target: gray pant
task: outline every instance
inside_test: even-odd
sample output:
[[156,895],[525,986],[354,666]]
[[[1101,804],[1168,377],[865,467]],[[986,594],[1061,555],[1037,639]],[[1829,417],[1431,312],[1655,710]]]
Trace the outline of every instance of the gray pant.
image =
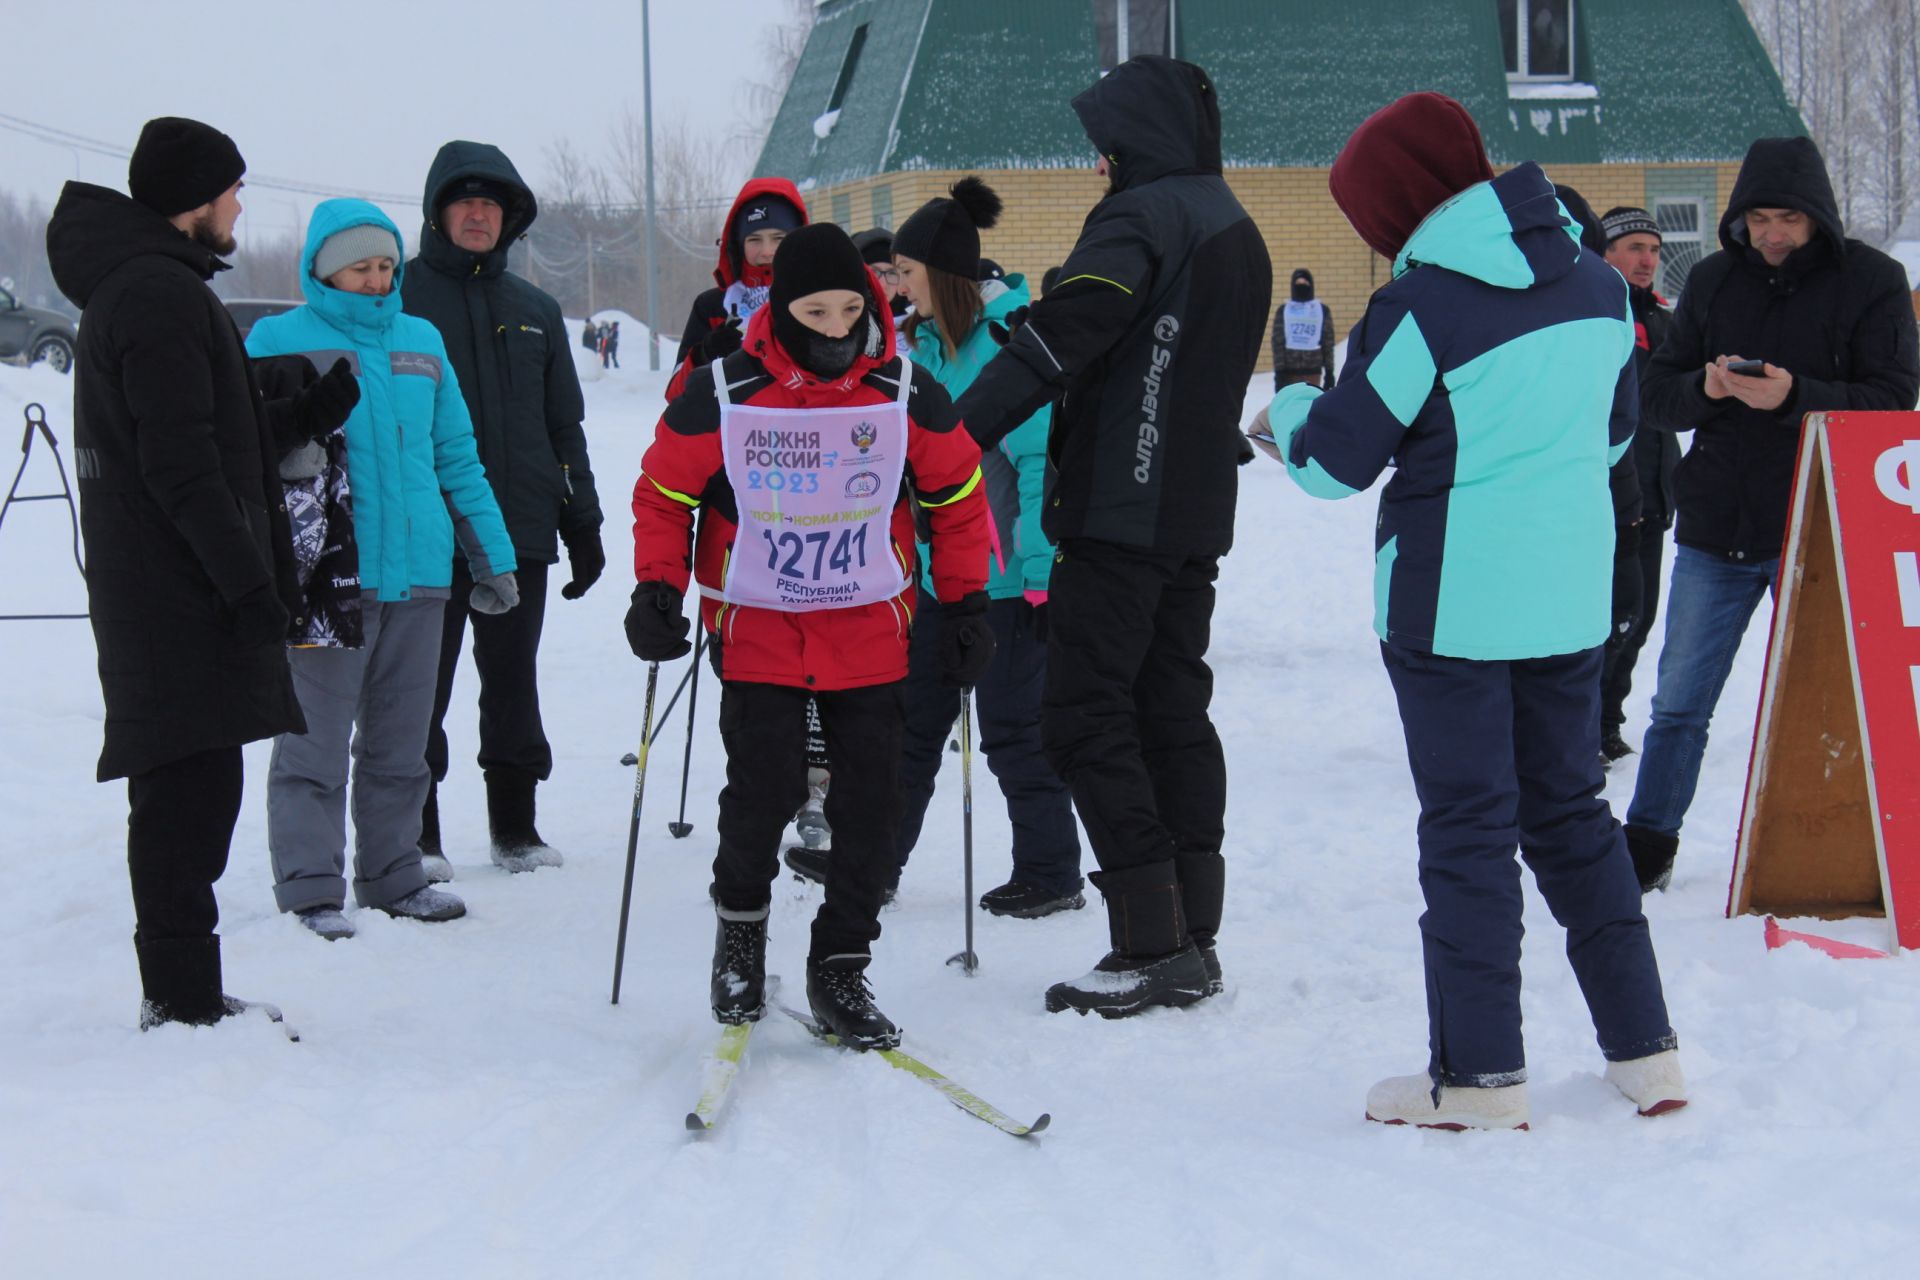
[[381,602],[363,597],[364,646],[360,649],[296,648],[288,650],[295,687],[309,729],[305,735],[283,734],[276,739],[268,781],[268,830],[277,904],[283,912],[345,904],[344,856],[349,755],[352,762],[352,810],[355,828],[354,899],[362,907],[381,907],[428,884],[419,853],[420,815],[430,780],[424,754],[434,694],[444,601],[439,599]]

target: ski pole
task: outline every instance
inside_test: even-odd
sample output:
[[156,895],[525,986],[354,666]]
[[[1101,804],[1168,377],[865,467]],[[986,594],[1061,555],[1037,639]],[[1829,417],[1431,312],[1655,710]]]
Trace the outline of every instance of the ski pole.
[[[662,724],[670,716],[681,694],[686,692],[694,668],[689,667],[670,696],[668,702],[659,712],[658,719]],[[635,752],[626,752],[619,758],[620,767],[631,767],[637,764],[639,757]]]
[[697,702],[698,677],[704,642],[704,628],[700,628],[696,637],[696,644],[692,655],[691,684],[689,692],[689,706],[679,802],[679,819],[668,824],[669,833],[676,839],[683,838],[691,832],[693,826],[685,821],[686,806],[691,752],[695,727],[695,710]]
[[639,750],[635,758],[636,774],[613,977],[611,1003],[618,1005],[629,917],[648,756],[653,736],[653,713],[660,664],[656,661],[649,663],[643,718],[643,730]]
[[965,915],[965,949],[948,959],[947,964],[959,963],[967,976],[973,976],[978,970],[978,959],[974,949],[972,804],[971,781],[972,746],[971,713],[971,686],[961,690],[960,731],[960,748],[962,772],[964,909]]

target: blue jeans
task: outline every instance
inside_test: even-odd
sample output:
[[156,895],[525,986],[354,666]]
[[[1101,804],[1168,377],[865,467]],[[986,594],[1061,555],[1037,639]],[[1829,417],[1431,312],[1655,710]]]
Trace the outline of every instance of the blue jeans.
[[1776,587],[1779,560],[1737,564],[1717,555],[1682,546],[1677,551],[1669,591],[1665,637],[1660,657],[1650,725],[1644,738],[1635,791],[1627,813],[1627,824],[1668,835],[1677,835],[1696,790],[1708,738],[1708,727],[1751,616],[1762,595]]

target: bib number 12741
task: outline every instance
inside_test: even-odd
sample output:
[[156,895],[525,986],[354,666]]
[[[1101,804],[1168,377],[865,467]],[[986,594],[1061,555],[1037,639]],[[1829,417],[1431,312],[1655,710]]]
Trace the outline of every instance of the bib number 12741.
[[[824,569],[829,568],[843,576],[856,567],[865,568],[867,564],[867,526],[863,524],[852,530],[841,530],[836,537],[832,531],[817,531],[803,535],[785,531],[777,536],[770,530],[761,530],[769,548],[768,569],[790,578],[807,578],[816,582],[822,578]],[[810,549],[811,553],[810,572],[806,562]],[[787,553],[783,564],[780,559],[783,550]]]

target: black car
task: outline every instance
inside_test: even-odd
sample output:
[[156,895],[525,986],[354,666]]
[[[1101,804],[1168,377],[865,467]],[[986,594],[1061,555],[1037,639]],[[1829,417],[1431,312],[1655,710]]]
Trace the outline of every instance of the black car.
[[31,364],[44,361],[57,372],[70,373],[73,363],[76,329],[72,321],[58,312],[24,305],[6,287],[0,287],[0,360]]
[[292,310],[304,304],[300,301],[246,298],[222,300],[236,324],[244,341],[255,323],[262,319]]

